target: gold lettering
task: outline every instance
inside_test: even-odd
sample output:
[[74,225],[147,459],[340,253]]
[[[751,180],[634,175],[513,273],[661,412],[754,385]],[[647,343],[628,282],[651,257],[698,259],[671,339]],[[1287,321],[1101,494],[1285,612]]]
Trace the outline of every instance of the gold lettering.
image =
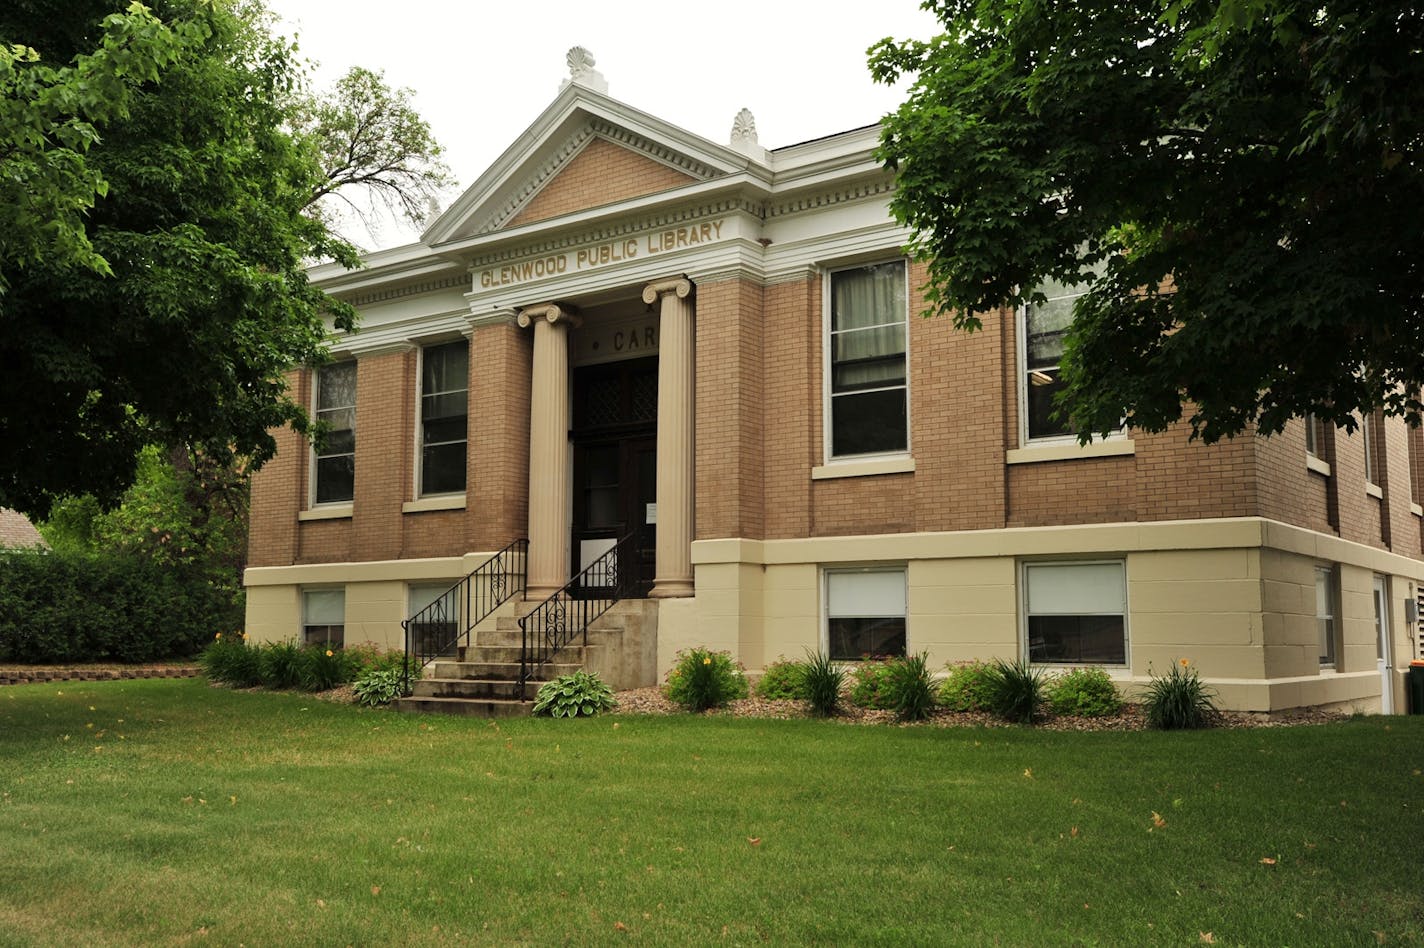
[[715,229],[717,238],[720,239],[721,235],[723,221],[719,219],[719,220],[712,222],[711,226]]

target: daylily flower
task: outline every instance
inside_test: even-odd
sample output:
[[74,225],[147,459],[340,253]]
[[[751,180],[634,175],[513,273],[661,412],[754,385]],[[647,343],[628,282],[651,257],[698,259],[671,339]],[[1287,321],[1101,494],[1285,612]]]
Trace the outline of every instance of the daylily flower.
[[325,653],[327,657],[333,657],[334,653],[332,649],[327,649]]

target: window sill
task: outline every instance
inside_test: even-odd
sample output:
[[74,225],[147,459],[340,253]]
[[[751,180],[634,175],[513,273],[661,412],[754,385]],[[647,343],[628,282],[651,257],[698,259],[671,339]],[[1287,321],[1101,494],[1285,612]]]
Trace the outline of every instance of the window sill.
[[1129,438],[1114,438],[1107,440],[1097,440],[1086,445],[1080,445],[1076,442],[1035,445],[1005,451],[1005,463],[1011,465],[1075,459],[1134,455],[1136,442]]
[[403,503],[402,508],[402,513],[410,513],[445,510],[462,510],[466,508],[466,496],[462,494],[454,494],[423,498]]
[[1375,498],[1382,499],[1383,496],[1382,489],[1379,485],[1367,482],[1365,485],[1365,491],[1367,495]]
[[1424,517],[1424,506],[1411,502],[1409,506],[1410,507],[1410,511],[1414,516]]
[[351,518],[353,514],[353,506],[349,504],[336,505],[317,507],[306,510],[298,511],[298,521],[313,521]]
[[909,456],[897,456],[897,457],[856,460],[836,461],[813,468],[811,474],[812,480],[820,480],[914,472],[916,468],[914,459]]
[[1306,469],[1330,478],[1332,474],[1332,468],[1330,464],[1313,455],[1306,454]]

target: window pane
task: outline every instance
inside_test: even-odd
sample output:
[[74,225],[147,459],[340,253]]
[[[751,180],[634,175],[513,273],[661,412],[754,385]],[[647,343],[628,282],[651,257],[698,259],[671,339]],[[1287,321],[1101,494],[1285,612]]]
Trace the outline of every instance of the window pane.
[[422,453],[422,494],[453,493],[464,491],[466,484],[466,442],[460,441],[455,443],[427,446]]
[[324,645],[330,648],[339,649],[344,646],[344,625],[309,625],[303,627],[303,644],[310,645]]
[[832,390],[833,394],[872,388],[881,388],[905,384],[905,363],[903,355],[893,355],[885,358],[865,359],[847,363],[837,363],[832,366]]
[[607,487],[591,488],[586,491],[587,525],[592,528],[615,526],[621,522],[618,512],[618,487]]
[[867,616],[904,615],[906,611],[905,571],[898,569],[858,572],[827,572],[827,608],[829,616]]
[[422,399],[422,415],[424,419],[457,418],[463,419],[467,413],[467,392],[460,391],[437,394],[427,394]]
[[1108,616],[1031,615],[1028,622],[1029,644],[1029,658],[1031,662],[1047,663],[1126,664],[1124,623],[1122,615]]
[[344,623],[344,589],[322,589],[320,590],[307,590],[303,592],[304,608],[304,622],[308,625],[340,625]]
[[349,361],[321,367],[318,372],[318,389],[317,408],[319,412],[330,409],[355,406],[356,400],[356,363]]
[[907,308],[903,260],[836,272],[831,275],[831,327],[833,331],[898,322],[904,323]]
[[832,422],[832,454],[837,456],[902,451],[907,448],[906,421],[906,389],[900,388],[883,391],[838,395],[831,398]]
[[467,428],[466,419],[463,415],[457,418],[429,419],[424,422],[423,427],[425,445],[440,444],[454,442],[465,442],[467,434]]
[[468,344],[461,341],[442,345],[427,347],[422,354],[422,391],[428,394],[468,389]]
[[887,617],[832,617],[828,621],[829,654],[834,661],[853,661],[872,656],[902,656],[906,654],[905,620],[903,616]]
[[1073,308],[1077,296],[1053,299],[1043,304],[1029,304],[1026,308],[1026,351],[1029,369],[1056,365],[1061,361],[1063,349],[1063,338],[1072,320]]
[[354,496],[354,455],[341,455],[339,456],[318,458],[316,465],[316,503],[351,501]]
[[354,432],[348,429],[344,430],[334,429],[328,431],[323,440],[323,444],[319,456],[324,457],[334,455],[349,455],[354,453],[355,441]]
[[1102,613],[1124,613],[1126,603],[1124,570],[1120,563],[1030,565],[1025,567],[1025,576],[1028,587],[1028,610],[1035,615],[1051,614],[1064,615]]
[[1066,387],[1057,368],[1031,370],[1026,381],[1026,399],[1028,434],[1030,438],[1052,437],[1070,434],[1072,430],[1066,420],[1058,420],[1058,410],[1054,402],[1055,395]]

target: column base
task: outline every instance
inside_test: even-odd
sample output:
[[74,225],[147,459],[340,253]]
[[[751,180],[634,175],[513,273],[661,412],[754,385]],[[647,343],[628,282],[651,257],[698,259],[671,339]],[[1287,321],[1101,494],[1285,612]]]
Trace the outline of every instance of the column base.
[[655,579],[655,585],[649,594],[649,598],[657,599],[662,598],[685,598],[695,596],[694,586],[691,580],[683,579]]
[[563,588],[563,584],[557,585],[531,585],[527,586],[524,594],[524,601],[538,603],[548,598]]

